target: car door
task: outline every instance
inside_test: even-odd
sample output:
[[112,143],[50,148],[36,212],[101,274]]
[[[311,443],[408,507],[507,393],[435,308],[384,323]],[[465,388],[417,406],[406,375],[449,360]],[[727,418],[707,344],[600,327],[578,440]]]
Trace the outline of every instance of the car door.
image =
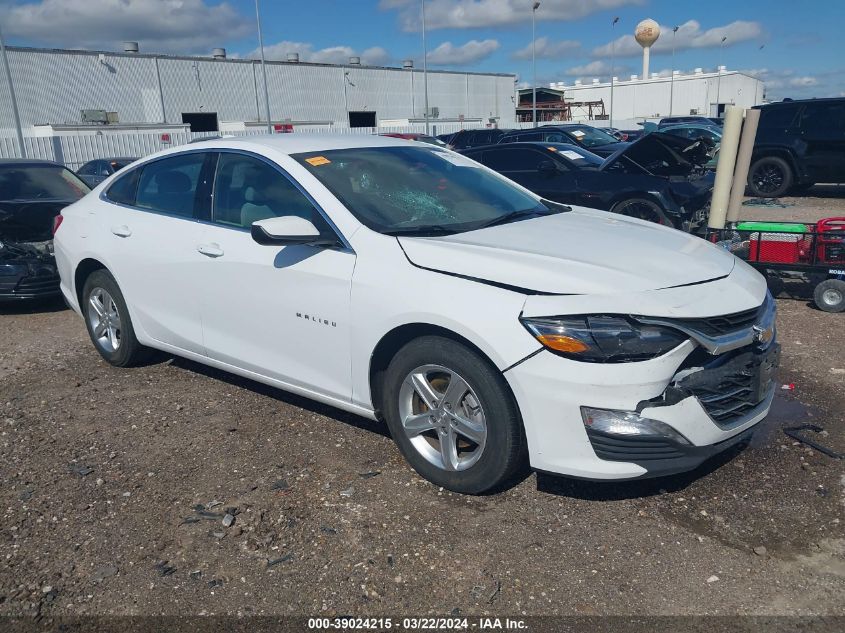
[[345,245],[334,248],[305,245],[271,246],[258,244],[252,239],[250,230],[253,222],[274,216],[295,215],[306,218],[325,231],[334,231],[320,209],[278,165],[258,156],[237,152],[219,152],[210,217],[201,243],[206,257],[204,278],[200,290],[205,347],[210,358],[238,368],[345,400],[351,399],[350,291],[356,254]]
[[504,147],[485,150],[482,160],[484,164],[544,198],[557,202],[570,203],[575,201],[576,185],[573,171],[542,150],[529,147]]
[[198,194],[210,176],[207,170],[208,152],[186,152],[149,162],[116,179],[104,196],[107,204],[95,206],[96,222],[102,235],[95,242],[104,249],[106,261],[126,298],[134,321],[150,337],[166,346],[198,354],[204,354],[197,289],[204,270],[205,258],[197,249],[204,226],[197,221],[197,210],[202,206]]
[[845,180],[845,101],[836,100],[806,103],[800,116],[800,136],[805,145],[805,159],[808,171],[815,182],[840,182]]

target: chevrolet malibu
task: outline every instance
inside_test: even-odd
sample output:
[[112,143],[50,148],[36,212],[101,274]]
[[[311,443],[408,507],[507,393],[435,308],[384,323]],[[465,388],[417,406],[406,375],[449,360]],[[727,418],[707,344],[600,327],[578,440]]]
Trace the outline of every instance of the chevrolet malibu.
[[595,480],[644,478],[692,469],[712,455],[747,439],[769,410],[779,349],[774,330],[775,307],[761,276],[729,253],[703,240],[649,222],[547,201],[475,162],[444,148],[394,138],[291,135],[211,140],[147,157],[108,179],[85,198],[64,210],[54,240],[64,298],[82,316],[95,349],[110,364],[125,368],[157,348],[386,423],[401,453],[422,476],[455,492],[480,493],[505,486],[524,467]]

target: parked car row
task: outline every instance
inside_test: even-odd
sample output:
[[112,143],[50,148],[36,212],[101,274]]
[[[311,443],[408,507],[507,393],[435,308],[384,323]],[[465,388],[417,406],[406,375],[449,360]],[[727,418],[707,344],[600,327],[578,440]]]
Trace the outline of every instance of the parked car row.
[[700,143],[681,140],[671,135],[653,133],[632,144],[618,143],[619,149],[606,160],[579,146],[557,142],[503,142],[494,145],[466,150],[462,153],[510,178],[545,199],[609,211],[689,231],[702,225],[707,216],[714,179],[712,172],[701,167],[709,158],[704,147],[698,152],[688,150]]

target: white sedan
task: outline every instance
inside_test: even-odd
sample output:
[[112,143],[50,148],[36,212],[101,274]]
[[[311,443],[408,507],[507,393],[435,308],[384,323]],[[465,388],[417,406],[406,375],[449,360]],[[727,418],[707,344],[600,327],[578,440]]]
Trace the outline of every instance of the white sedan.
[[640,220],[548,202],[482,166],[446,149],[390,137],[297,135],[219,139],[161,152],[133,164],[63,211],[54,239],[65,300],[83,317],[94,346],[106,361],[121,368],[135,363],[151,348],[189,358],[370,418],[384,420],[403,455],[424,478],[452,490],[476,494],[506,485],[524,466],[587,479],[633,479],[692,469],[710,456],[746,439],[770,409],[778,350],[774,329],[774,306],[763,277],[725,251],[698,238]]

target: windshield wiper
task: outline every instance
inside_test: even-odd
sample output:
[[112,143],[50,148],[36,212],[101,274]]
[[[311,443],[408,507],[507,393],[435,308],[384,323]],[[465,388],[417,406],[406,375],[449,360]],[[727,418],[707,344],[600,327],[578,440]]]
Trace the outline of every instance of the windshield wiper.
[[392,236],[411,235],[440,235],[458,233],[461,229],[440,225],[427,225],[420,226],[401,228],[383,231],[384,234]]
[[516,211],[511,212],[482,224],[475,226],[472,230],[477,230],[505,224],[533,217],[539,217],[556,214],[571,209],[562,205],[561,210],[547,209],[532,209]]

